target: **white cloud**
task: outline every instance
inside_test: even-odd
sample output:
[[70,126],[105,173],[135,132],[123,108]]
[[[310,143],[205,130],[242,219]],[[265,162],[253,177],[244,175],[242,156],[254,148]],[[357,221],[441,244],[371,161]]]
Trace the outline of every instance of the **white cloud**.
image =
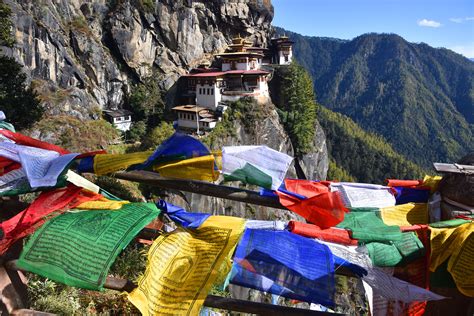
[[474,58],[474,43],[469,43],[465,45],[459,45],[451,47],[448,48],[468,58]]
[[451,18],[449,19],[451,22],[458,23],[463,23],[464,19],[465,18]]
[[438,22],[433,20],[423,19],[421,20],[419,20],[418,23],[419,26],[428,27],[438,28],[438,27],[442,26],[442,24]]
[[474,17],[464,17],[460,18],[452,18],[448,19],[452,22],[457,23],[459,24],[462,23],[469,21],[474,21]]

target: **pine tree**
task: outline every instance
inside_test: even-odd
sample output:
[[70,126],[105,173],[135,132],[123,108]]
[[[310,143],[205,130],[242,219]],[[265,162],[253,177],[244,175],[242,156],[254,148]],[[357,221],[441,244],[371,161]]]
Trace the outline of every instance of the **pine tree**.
[[313,147],[313,143],[315,131],[316,112],[317,106],[313,89],[313,84],[310,76],[302,67],[294,62],[284,70],[285,73],[282,80],[282,99],[278,111],[280,118],[289,134],[291,140],[295,149],[296,156],[300,156],[311,151]]

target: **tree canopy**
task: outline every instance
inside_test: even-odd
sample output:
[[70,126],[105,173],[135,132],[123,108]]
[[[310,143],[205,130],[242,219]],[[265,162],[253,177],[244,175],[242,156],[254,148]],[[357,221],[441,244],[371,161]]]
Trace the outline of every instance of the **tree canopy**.
[[315,126],[317,106],[311,78],[304,68],[295,62],[290,65],[283,67],[277,69],[275,75],[278,79],[279,83],[277,89],[281,90],[276,101],[278,113],[283,124],[290,137],[294,148],[296,156],[300,156],[313,150],[313,144],[315,133]]

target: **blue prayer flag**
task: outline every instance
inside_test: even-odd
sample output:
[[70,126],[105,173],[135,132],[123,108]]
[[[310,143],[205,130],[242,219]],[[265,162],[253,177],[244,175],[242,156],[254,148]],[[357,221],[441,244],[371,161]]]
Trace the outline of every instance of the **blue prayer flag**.
[[176,132],[171,137],[164,141],[148,159],[142,164],[136,165],[130,169],[139,170],[147,169],[154,165],[155,165],[197,157],[206,156],[211,154],[204,144],[203,144],[198,140],[186,134]]
[[157,204],[157,206],[162,212],[166,214],[176,223],[186,228],[199,228],[204,221],[206,221],[210,214],[202,213],[191,213],[186,211],[180,207],[164,201],[160,200]]
[[[271,231],[246,229],[235,253],[234,260],[238,265],[249,271],[271,280],[277,285],[290,291],[292,296],[296,295],[302,300],[330,306],[334,305],[333,298],[335,290],[334,271],[334,260],[331,252],[327,246],[318,243],[313,240],[296,235],[286,231]],[[277,291],[272,293],[284,296],[289,293],[285,289],[284,293]],[[239,282],[238,277],[234,277],[232,282]],[[255,288],[265,290],[257,287],[258,283]]]

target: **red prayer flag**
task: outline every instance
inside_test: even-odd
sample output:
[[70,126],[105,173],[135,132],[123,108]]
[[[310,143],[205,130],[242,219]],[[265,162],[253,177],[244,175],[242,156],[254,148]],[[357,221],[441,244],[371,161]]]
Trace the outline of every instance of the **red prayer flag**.
[[290,221],[288,225],[288,229],[293,233],[306,237],[312,238],[316,238],[321,240],[350,246],[357,246],[359,242],[355,239],[352,239],[348,230],[336,228],[321,229],[321,228],[315,225],[294,221]]
[[38,140],[22,134],[3,129],[0,129],[0,134],[4,136],[18,144],[47,150],[56,151],[62,155],[70,153],[69,151],[58,146],[45,142]]
[[11,160],[4,157],[0,157],[0,176],[1,176],[9,172],[20,168],[21,166],[21,164]]
[[34,202],[26,209],[15,216],[1,223],[0,228],[4,236],[0,241],[0,255],[4,254],[12,244],[20,239],[29,235],[53,216],[59,215],[63,211],[73,208],[84,202],[99,199],[104,196],[94,193],[72,185],[67,187],[58,189],[51,191],[42,192]]
[[316,224],[322,228],[326,228],[334,226],[343,221],[344,215],[348,210],[345,206],[338,192],[330,192],[329,188],[327,183],[316,182],[307,180],[295,180],[285,179],[285,186],[287,190],[306,197],[305,200],[279,190],[275,192],[278,194],[280,203],[287,208],[303,217],[310,222]]
[[421,186],[423,184],[423,180],[405,180],[391,179],[387,179],[388,184],[386,184],[390,187],[403,187],[412,188]]

